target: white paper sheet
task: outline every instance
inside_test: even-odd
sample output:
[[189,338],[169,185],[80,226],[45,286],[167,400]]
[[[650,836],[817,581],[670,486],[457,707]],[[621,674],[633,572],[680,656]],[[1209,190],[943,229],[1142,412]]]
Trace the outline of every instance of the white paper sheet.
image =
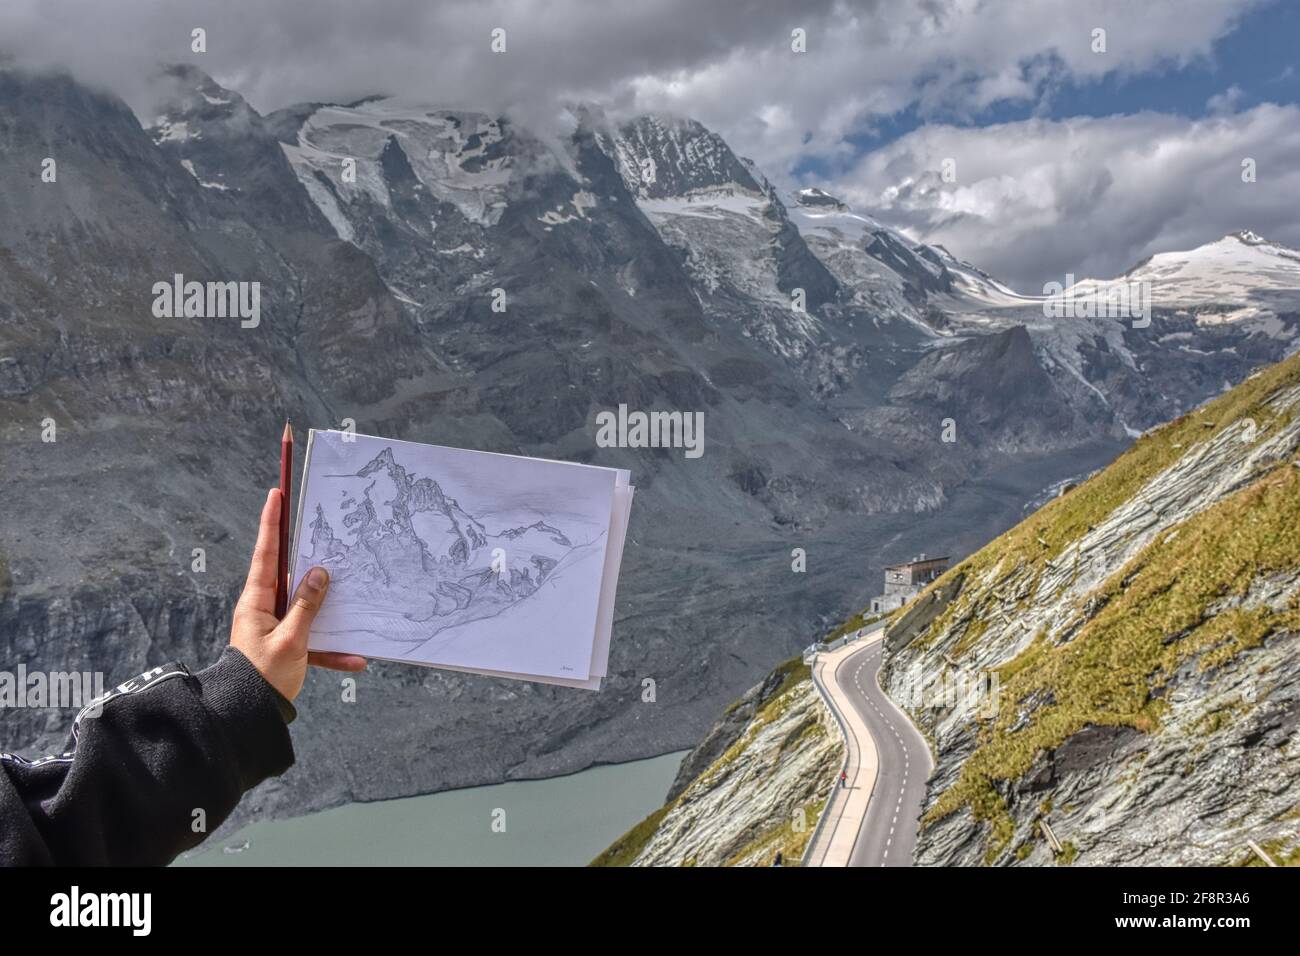
[[310,648],[596,690],[606,674],[617,580],[633,492],[625,470],[427,445],[338,432],[311,431],[299,496],[292,566],[293,589],[312,566],[321,564],[331,571],[330,593],[312,628]]

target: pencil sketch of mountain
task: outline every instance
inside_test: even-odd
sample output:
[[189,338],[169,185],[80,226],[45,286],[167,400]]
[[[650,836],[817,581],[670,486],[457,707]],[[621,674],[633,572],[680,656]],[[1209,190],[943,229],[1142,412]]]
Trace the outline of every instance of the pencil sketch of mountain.
[[[587,559],[596,541],[575,542],[541,517],[526,525],[510,525],[501,519],[516,514],[496,503],[495,532],[488,530],[487,523],[467,512],[432,477],[418,477],[396,462],[392,448],[386,447],[356,473],[321,477],[326,490],[339,489],[335,505],[316,504],[303,557],[310,563],[323,565],[331,571],[331,613],[323,615],[316,629],[319,633],[366,633],[389,643],[424,645],[442,631],[499,614],[533,595],[547,581],[563,583],[563,570]],[[570,527],[581,520],[576,516],[566,516]],[[408,648],[395,656],[408,657],[416,649]]]

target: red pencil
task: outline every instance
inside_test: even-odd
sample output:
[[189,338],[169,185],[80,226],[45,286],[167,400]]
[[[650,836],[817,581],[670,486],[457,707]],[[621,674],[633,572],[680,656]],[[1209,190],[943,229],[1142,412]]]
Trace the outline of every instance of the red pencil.
[[280,475],[281,507],[279,523],[279,550],[277,568],[277,577],[275,613],[280,620],[286,615],[288,603],[289,573],[289,530],[294,439],[290,422],[287,420],[282,437]]

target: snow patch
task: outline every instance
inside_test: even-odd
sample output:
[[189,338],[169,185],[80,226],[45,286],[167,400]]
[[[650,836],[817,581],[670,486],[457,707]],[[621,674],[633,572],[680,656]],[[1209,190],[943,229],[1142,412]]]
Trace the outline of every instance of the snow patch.
[[172,121],[166,117],[159,117],[155,123],[153,140],[156,145],[160,145],[166,142],[183,142],[202,138],[200,131],[191,130],[187,121]]
[[204,181],[194,167],[192,160],[184,159],[181,164],[199,183],[203,188],[216,189],[222,191],[229,191],[230,187],[222,183],[213,181]]
[[575,192],[567,206],[572,209],[573,213],[567,213],[565,205],[558,205],[538,218],[539,221],[552,226],[587,218],[586,211],[597,206],[597,198],[586,190]]

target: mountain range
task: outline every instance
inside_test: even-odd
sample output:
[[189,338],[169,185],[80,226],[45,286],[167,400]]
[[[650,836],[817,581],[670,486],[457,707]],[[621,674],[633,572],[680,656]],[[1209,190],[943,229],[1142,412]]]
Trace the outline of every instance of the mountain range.
[[[1153,285],[1153,322],[1145,329],[1119,318],[1045,318],[1041,297],[1021,295],[940,247],[917,243],[817,188],[784,193],[715,133],[693,121],[663,116],[614,117],[591,105],[533,130],[509,118],[374,98],[348,104],[305,103],[265,114],[191,66],[162,74],[158,109],[147,117],[66,75],[0,71],[0,136],[15,174],[0,184],[0,427],[5,443],[5,507],[0,515],[0,640],[9,660],[126,675],[176,657],[196,664],[217,655],[247,564],[260,490],[276,480],[271,458],[284,418],[332,428],[351,418],[368,434],[628,467],[639,489],[624,565],[608,683],[599,696],[374,663],[354,705],[340,706],[334,678],[317,674],[301,699],[297,766],[242,805],[241,818],[563,772],[695,744],[721,705],[876,592],[882,566],[918,552],[968,554],[1013,523],[1042,489],[1097,469],[1141,434],[1296,349],[1300,268],[1295,253],[1245,232],[1135,267]],[[618,406],[705,412],[707,453],[690,461],[666,449],[596,449],[593,415]],[[151,287],[177,273],[196,280],[261,282],[261,323],[153,316]],[[10,750],[56,747],[69,721],[22,712],[0,716]],[[40,180],[44,159],[57,160],[57,181]],[[645,677],[657,681],[656,702],[641,700]],[[806,552],[807,571],[791,570],[794,549]]]

